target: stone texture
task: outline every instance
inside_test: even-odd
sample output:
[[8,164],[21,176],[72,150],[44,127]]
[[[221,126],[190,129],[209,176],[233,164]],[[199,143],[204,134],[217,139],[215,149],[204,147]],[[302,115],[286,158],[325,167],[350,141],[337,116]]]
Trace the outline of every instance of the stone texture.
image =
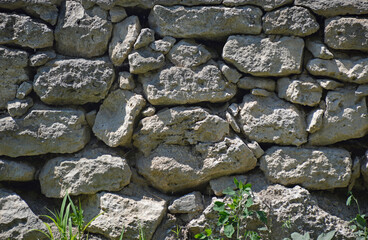
[[137,38],[141,29],[138,17],[136,16],[130,16],[123,21],[115,25],[114,28],[112,37],[111,41],[109,45],[109,55],[111,60],[115,66],[119,66],[123,63],[130,53]]
[[169,212],[175,214],[182,213],[180,214],[187,213],[195,213],[203,211],[204,207],[202,199],[202,194],[199,192],[194,192],[187,194],[173,201],[173,202],[168,208]]
[[228,112],[226,112],[226,119],[228,123],[229,123],[231,127],[236,133],[240,133],[241,131],[241,130],[237,123],[236,122],[235,118]]
[[114,70],[112,64],[107,59],[103,58],[101,59],[90,60],[84,59],[57,59],[50,62],[44,66],[38,69],[34,82],[34,90],[40,97],[42,101],[48,104],[54,104],[58,105],[69,104],[77,104],[81,105],[90,102],[98,102],[106,96],[114,80],[115,76]]
[[302,7],[295,6],[291,7],[286,7],[281,9],[266,13],[262,18],[263,22],[263,29],[266,34],[270,34],[291,35],[304,37],[310,35],[314,33],[319,29],[319,25],[315,18],[308,9]]
[[329,17],[341,15],[351,15],[368,14],[368,4],[366,1],[356,0],[348,0],[350,1],[342,0],[333,0],[335,1],[327,0],[295,0],[295,5],[303,6],[308,8],[317,14],[325,17]]
[[136,41],[134,45],[134,49],[136,50],[140,48],[148,46],[149,44],[155,40],[155,36],[154,38],[155,32],[151,29],[147,28],[143,28],[138,36]]
[[317,190],[321,190],[347,187],[349,183],[351,176],[352,160],[349,152],[343,149],[333,148],[309,148],[283,147],[275,146],[268,149],[265,154],[260,160],[260,167],[270,182],[285,185],[300,185],[308,189]]
[[41,220],[34,214],[25,201],[20,198],[17,194],[11,191],[4,188],[0,188],[0,230],[1,228],[0,237],[2,239],[27,240],[40,239],[46,239],[42,233],[35,231],[30,231],[33,229],[39,229],[47,232]]
[[164,67],[165,63],[165,56],[161,53],[153,51],[149,48],[141,48],[138,50],[134,51],[128,56],[130,71],[130,73],[137,74],[141,74],[158,69]]
[[361,18],[347,17],[328,18],[325,23],[324,38],[325,43],[330,47],[335,49],[348,50],[355,50],[368,51],[368,33],[367,35],[368,27],[368,19]]
[[229,105],[228,110],[235,118],[237,116],[240,110],[239,105],[235,103],[233,103]]
[[223,191],[228,188],[236,189],[236,187],[234,183],[234,178],[235,178],[243,183],[244,183],[247,181],[247,177],[244,175],[237,175],[233,176],[227,176],[214,179],[209,182],[211,188],[215,195],[219,197],[224,196]]
[[46,6],[44,7],[52,6],[56,5],[56,6],[60,5],[61,0],[41,0],[43,1],[37,0],[2,0],[0,3],[0,8],[13,10],[36,4],[37,5]]
[[91,111],[87,113],[86,112],[85,118],[86,116],[86,120],[90,128],[93,128],[93,124],[94,125],[97,113],[97,111],[95,110],[93,110]]
[[16,93],[16,98],[20,99],[24,99],[27,95],[31,93],[33,89],[33,87],[32,83],[28,82],[22,82],[19,86]]
[[223,5],[228,6],[234,6],[249,5],[254,5],[258,6],[262,8],[266,11],[271,11],[274,9],[293,2],[293,0],[223,0]]
[[253,153],[257,159],[261,157],[264,153],[264,151],[256,141],[251,141],[253,142],[247,143],[248,148],[253,152]]
[[135,82],[133,78],[133,75],[129,72],[119,72],[118,83],[119,81],[119,88],[123,89],[124,90],[133,90],[135,87]]
[[175,44],[176,40],[175,38],[169,36],[165,36],[163,39],[157,40],[151,43],[150,46],[152,50],[166,54],[170,51],[174,44]]
[[128,16],[124,8],[118,6],[114,6],[109,12],[110,18],[112,23],[117,23],[121,21],[127,17]]
[[167,7],[156,5],[151,12],[149,19],[150,26],[161,36],[171,36],[177,38],[198,38],[215,39],[224,38],[229,35],[234,34],[259,34],[262,28],[261,21],[262,12],[259,8],[250,6],[232,8],[212,6],[190,7],[177,6],[171,7]]
[[10,116],[14,118],[20,117],[26,113],[33,105],[33,99],[28,97],[24,99],[16,99],[8,102],[7,105],[7,110]]
[[182,40],[173,46],[173,47],[168,54],[168,58],[175,66],[182,67],[188,67],[186,68],[196,67],[200,65],[205,63],[211,59],[211,54],[203,45],[199,44],[193,40],[188,39],[190,40]]
[[366,151],[365,156],[364,155],[363,160],[361,164],[361,174],[365,183],[365,187],[366,186],[368,185],[368,151]]
[[307,119],[307,129],[306,129],[309,133],[313,133],[317,131],[322,128],[324,110],[320,109],[316,109],[314,110],[308,114]]
[[355,92],[355,95],[359,97],[364,97],[368,96],[368,84],[364,85],[359,85]]
[[88,8],[90,8],[96,5],[106,10],[108,10],[112,9],[117,6],[122,7],[137,7],[146,9],[150,9],[153,7],[154,1],[152,0],[103,0],[83,0],[83,4]]
[[33,166],[24,162],[5,159],[0,159],[0,181],[15,181],[19,182],[32,181],[35,179],[36,168]]
[[151,106],[149,107],[148,107],[144,110],[142,111],[142,115],[145,117],[149,117],[154,115],[156,112],[156,111],[155,107]]
[[48,51],[39,51],[34,54],[32,54],[29,58],[29,66],[33,67],[37,67],[41,66],[45,64],[49,61],[56,58],[56,53],[52,50]]
[[368,70],[366,67],[368,63],[368,58],[363,58],[358,60],[350,59],[335,59],[329,60],[317,59],[313,59],[308,62],[306,68],[312,75],[319,76],[329,77],[340,80],[345,82],[349,82],[353,83],[362,84],[368,83]]
[[232,83],[238,83],[238,82],[242,75],[235,69],[230,67],[223,62],[221,61],[217,63],[219,64],[219,67],[220,69],[223,74],[228,81]]
[[111,147],[124,146],[130,146],[131,136],[132,138],[134,124],[140,112],[144,107],[146,103],[145,99],[140,95],[124,90],[119,89],[110,93],[101,106],[99,111],[97,114],[93,130],[94,134],[106,144]]
[[307,39],[306,42],[306,47],[312,54],[315,58],[325,59],[327,60],[335,58],[333,54],[322,41],[311,39]]
[[71,195],[89,194],[93,194],[103,190],[108,191],[117,191],[129,184],[132,173],[126,160],[110,149],[93,146],[87,148],[84,150],[73,155],[59,157],[48,160],[41,170],[39,178],[42,193],[49,198],[63,198],[67,192]]
[[192,6],[199,5],[216,5],[221,4],[222,0],[154,0],[154,3],[157,5],[171,6],[176,5]]
[[[40,48],[44,48],[53,46],[54,35],[53,34],[53,30],[49,28],[46,24],[40,23],[33,20],[28,16],[15,14],[0,13],[0,44],[14,44],[22,47],[26,47],[34,49]],[[42,36],[42,38],[39,37]]]
[[242,72],[251,74],[255,76],[284,76],[301,73],[302,57],[303,56],[304,42],[301,38],[293,37],[272,37],[252,36],[230,36],[224,46],[222,56],[224,60],[232,64]]
[[240,114],[238,117],[238,122],[242,130],[249,139],[262,143],[273,143],[283,145],[294,145],[299,146],[307,141],[307,134],[305,130],[306,129],[304,117],[304,113],[291,104],[280,99],[274,94],[268,97],[261,97],[248,94],[244,96],[241,108]]
[[267,90],[272,92],[275,91],[276,87],[276,82],[272,79],[266,78],[262,78],[250,76],[246,76],[246,77],[241,78],[237,84],[238,87],[244,89],[253,89],[258,88]]
[[157,73],[150,73],[139,76],[138,80],[142,83],[144,92],[149,102],[154,105],[164,105],[185,104],[189,104],[207,101],[210,102],[224,102],[232,98],[236,93],[236,85],[226,82],[220,70],[215,63],[210,61],[209,63],[192,69],[188,68],[172,66],[167,66]]
[[368,116],[366,102],[365,98],[355,96],[355,89],[348,88],[335,91],[328,91],[326,98],[326,110],[323,116],[323,121],[321,129],[312,134],[309,135],[309,143],[313,145],[326,145],[354,138],[359,138],[368,133]]
[[23,8],[27,14],[28,14],[36,18],[39,18],[47,22],[52,25],[55,25],[57,21],[58,15],[58,9],[56,5],[48,6],[49,5],[35,4],[31,4],[29,5],[23,7]]
[[4,155],[13,157],[38,155],[48,153],[70,153],[75,152],[83,148],[89,140],[90,136],[88,126],[85,120],[84,111],[73,108],[55,108],[47,107],[42,105],[36,104],[26,115],[18,119],[14,119],[6,116],[0,118],[0,155]]
[[251,90],[251,94],[257,96],[267,97],[271,95],[272,95],[272,93],[264,89],[260,89],[256,88]]
[[[345,85],[341,83],[333,80],[327,79],[318,79],[317,81],[321,87],[327,90],[336,90],[334,89],[342,87]],[[362,86],[364,85],[359,85]]]
[[82,4],[76,1],[71,1],[67,0],[63,5],[59,17],[55,32],[56,50],[61,54],[70,56],[91,58],[105,54],[112,31],[112,24],[107,19],[107,12],[96,6],[88,10],[83,8]]

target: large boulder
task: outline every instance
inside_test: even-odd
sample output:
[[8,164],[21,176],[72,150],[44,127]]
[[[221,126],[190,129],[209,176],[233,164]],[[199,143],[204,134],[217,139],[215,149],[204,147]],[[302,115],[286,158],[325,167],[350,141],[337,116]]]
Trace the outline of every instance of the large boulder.
[[42,105],[36,104],[27,114],[20,118],[14,119],[7,116],[0,118],[0,155],[4,155],[12,157],[29,156],[51,153],[72,153],[81,149],[86,145],[90,138],[90,133],[88,125],[85,119],[85,114],[82,110],[74,108],[55,108],[47,107]]
[[224,60],[232,64],[242,72],[251,74],[255,76],[284,76],[301,73],[303,51],[304,49],[304,43],[303,39],[295,37],[275,37],[271,36],[269,37],[245,35],[243,36],[238,35],[236,36],[230,36],[224,46],[222,56]]
[[107,12],[96,6],[90,9],[85,9],[81,3],[77,1],[71,1],[67,0],[62,6],[55,32],[56,50],[61,54],[70,56],[91,58],[105,54],[112,31],[112,24],[107,19],[108,15]]
[[233,6],[252,5],[258,6],[260,7],[266,11],[271,11],[276,8],[278,8],[284,5],[289,4],[293,2],[293,0],[223,0],[222,4],[226,6]]
[[36,168],[33,166],[24,162],[6,159],[0,159],[0,181],[19,181],[17,182],[33,181],[35,178]]
[[165,7],[157,4],[152,10],[149,16],[149,24],[155,31],[157,33],[162,36],[171,36],[177,38],[199,38],[214,39],[224,38],[229,35],[234,34],[258,34],[262,31],[261,20],[262,12],[259,8],[250,6],[230,8],[226,7],[214,6],[186,7],[182,6]]
[[305,118],[304,113],[292,104],[280,99],[273,93],[268,97],[255,96],[250,94],[245,95],[242,102],[240,114],[238,116],[238,122],[245,135],[250,139],[262,143],[273,143],[283,145],[294,145],[299,146],[307,141],[307,136]]
[[309,8],[310,9],[317,14],[325,17],[329,17],[343,15],[351,15],[368,14],[368,2],[359,0],[348,0],[350,1],[342,0],[332,0],[334,1],[328,0],[295,0],[294,4],[297,5]]
[[33,86],[34,90],[40,97],[42,101],[48,104],[53,104],[60,105],[67,104],[82,105],[91,102],[98,102],[105,98],[115,78],[115,73],[112,64],[106,59],[97,59],[93,60],[81,59],[64,59],[60,58],[50,62],[44,66],[39,68],[35,77]]

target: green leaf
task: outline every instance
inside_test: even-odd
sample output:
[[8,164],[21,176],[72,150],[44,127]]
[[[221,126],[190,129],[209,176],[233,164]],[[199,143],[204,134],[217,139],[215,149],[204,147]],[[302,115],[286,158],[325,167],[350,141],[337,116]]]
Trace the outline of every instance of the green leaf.
[[205,239],[208,237],[202,233],[199,233],[194,236],[196,240],[197,239]]
[[361,229],[365,229],[363,228],[367,227],[367,223],[363,216],[362,216],[358,214],[357,213],[356,220],[357,226]]
[[346,205],[346,206],[350,206],[351,204],[352,199],[353,195],[351,195],[347,198]]
[[262,211],[256,211],[257,217],[263,222],[261,223],[267,224],[267,216],[266,212]]
[[223,194],[225,194],[231,196],[235,195],[236,193],[231,187],[227,187],[227,188],[223,190]]
[[224,226],[224,233],[226,237],[231,238],[235,231],[234,226],[232,225],[228,225]]
[[218,221],[218,226],[225,225],[226,223],[227,221],[228,223],[229,218],[229,214],[226,212],[220,212],[219,215],[220,215]]
[[214,204],[213,210],[220,212],[226,211],[225,210],[225,203],[223,202],[216,201]]
[[205,232],[207,236],[211,236],[212,234],[212,230],[210,229],[205,229]]
[[318,236],[317,240],[332,240],[336,232],[336,230],[333,230],[327,233],[323,233]]
[[239,185],[239,181],[234,177],[233,181],[234,181],[235,186],[239,189],[240,189]]
[[253,201],[252,197],[248,197],[248,198],[246,202],[245,207],[248,208],[252,206],[253,205]]
[[303,235],[296,232],[292,233],[291,236],[292,240],[310,240],[310,236],[308,232]]

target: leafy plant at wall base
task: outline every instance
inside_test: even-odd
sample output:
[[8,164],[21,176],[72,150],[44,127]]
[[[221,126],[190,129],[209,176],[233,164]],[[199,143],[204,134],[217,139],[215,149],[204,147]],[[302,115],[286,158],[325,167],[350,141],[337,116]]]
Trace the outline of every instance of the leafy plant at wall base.
[[346,205],[350,207],[353,200],[356,204],[358,209],[358,213],[355,218],[354,218],[350,221],[351,225],[350,228],[353,230],[357,240],[367,240],[368,238],[368,226],[365,214],[361,214],[360,207],[358,201],[351,192],[349,192],[349,196],[346,202]]
[[[295,232],[291,234],[291,239],[294,240],[311,240],[310,235],[308,232],[303,235],[299,233]],[[337,231],[333,230],[327,233],[324,233],[320,234],[317,238],[317,240],[332,240],[336,232]],[[284,238],[284,240],[291,240],[288,238]]]
[[214,238],[212,235],[212,230],[210,229],[205,229],[204,233],[200,233],[195,235],[196,240],[197,239],[206,240],[224,240],[222,239]]
[[173,232],[175,234],[175,238],[179,240],[180,238],[180,233],[182,228],[177,225],[175,230],[173,229],[170,231]]

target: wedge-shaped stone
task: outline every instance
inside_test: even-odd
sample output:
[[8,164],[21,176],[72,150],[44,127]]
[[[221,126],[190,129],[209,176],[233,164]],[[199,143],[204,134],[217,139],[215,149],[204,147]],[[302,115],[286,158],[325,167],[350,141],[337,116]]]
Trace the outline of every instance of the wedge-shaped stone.
[[258,6],[262,8],[266,11],[271,11],[274,9],[293,2],[293,0],[223,0],[223,5],[228,6],[233,6],[250,5],[254,5]]
[[30,16],[14,14],[0,13],[0,44],[14,44],[22,47],[26,47],[34,49],[41,48],[49,47],[53,46],[54,35],[53,34],[53,30],[49,28],[46,24],[34,21]]
[[325,17],[329,17],[341,15],[351,15],[368,14],[368,2],[360,0],[332,0],[334,1],[328,0],[295,0],[294,4],[297,5],[306,7],[310,9],[317,14]]
[[92,194],[102,190],[109,191],[117,191],[129,184],[131,175],[131,170],[126,160],[110,149],[92,146],[87,148],[84,150],[73,155],[58,157],[50,160],[45,164],[41,170],[39,177],[42,193],[50,198],[63,198],[67,192],[71,195]]
[[304,113],[298,109],[292,104],[280,99],[273,93],[268,97],[262,97],[249,94],[245,95],[241,106],[241,110],[238,116],[238,122],[245,135],[250,139],[262,143],[273,143],[283,145],[294,145],[298,146],[306,142],[307,142],[307,134]]
[[174,214],[181,213],[196,213],[202,211],[203,211],[204,207],[202,198],[203,198],[202,194],[200,192],[196,191],[185,195],[173,201],[173,202],[168,208],[169,211]]
[[89,58],[103,55],[106,51],[112,30],[112,24],[107,19],[107,12],[96,6],[90,9],[85,9],[81,3],[77,1],[68,1],[63,4],[55,31],[56,49],[60,54],[77,57],[84,57]]
[[149,19],[150,26],[161,36],[171,36],[177,38],[194,38],[217,39],[224,38],[229,35],[234,34],[259,34],[262,29],[261,22],[262,12],[259,8],[249,6],[232,8],[213,6],[189,7],[178,6],[170,7],[165,7],[160,5],[156,5],[151,12]]
[[81,59],[58,59],[50,62],[44,66],[39,68],[34,81],[33,89],[40,97],[42,101],[48,104],[53,104],[58,105],[69,104],[80,105],[91,102],[98,102],[106,96],[115,78],[115,73],[112,64],[106,59],[97,59],[93,60]]
[[309,142],[313,145],[327,145],[350,139],[362,137],[368,133],[368,117],[366,101],[364,97],[359,97],[355,95],[355,89],[346,88],[348,89],[342,89],[335,91],[328,91],[326,98],[326,109],[324,115],[323,114],[322,127],[314,133],[309,135]]
[[262,19],[263,21],[263,29],[266,34],[273,34],[288,35],[301,36],[301,37],[310,35],[314,33],[319,29],[319,25],[313,15],[308,9],[301,7],[295,6],[293,7],[288,7],[273,11],[265,14]]
[[130,73],[137,74],[141,74],[158,69],[164,67],[165,63],[165,57],[162,53],[156,52],[152,50],[149,48],[142,48],[132,52],[128,57],[130,70]]
[[142,83],[144,92],[149,102],[154,105],[192,104],[206,101],[211,102],[224,102],[232,98],[236,93],[236,85],[233,84],[226,81],[216,63],[210,61],[208,64],[202,65],[196,68],[190,68],[171,66],[167,66],[161,71],[154,73],[149,73],[144,75],[140,75],[138,79]]
[[35,178],[36,168],[33,166],[24,162],[5,159],[0,159],[0,181],[17,181],[21,182],[28,181],[33,181]]
[[269,181],[287,186],[288,185],[300,185],[308,189],[315,190],[321,190],[347,187],[349,183],[351,175],[352,160],[348,151],[343,149],[333,148],[310,148],[282,147],[278,146],[269,148],[260,160],[260,167],[265,174]]
[[93,128],[94,134],[106,144],[111,147],[124,146],[130,146],[131,138],[132,137],[134,124],[139,114],[144,107],[146,103],[145,99],[141,95],[135,94],[129,91],[119,89],[110,93],[101,106],[99,111],[97,114]]
[[333,59],[334,57],[333,53],[331,53],[327,46],[321,41],[317,39],[313,39],[313,38],[311,39],[307,39],[306,42],[306,47],[312,54],[315,58],[327,59]]
[[54,26],[57,22],[58,16],[58,6],[54,5],[49,6],[40,4],[33,4],[23,7],[23,8],[27,14],[28,14],[36,18],[39,18],[49,23]]
[[295,37],[281,37],[245,36],[230,36],[224,46],[222,55],[224,60],[232,64],[242,72],[251,74],[255,76],[284,76],[301,73],[302,57],[303,55],[304,43],[303,39]]
[[36,104],[27,114],[20,118],[16,119],[9,117],[4,117],[0,118],[0,155],[4,155],[13,157],[39,155],[49,153],[73,153],[83,148],[90,139],[90,134],[83,110],[72,108],[55,108],[47,107],[42,105]]
[[349,82],[359,84],[363,84],[368,83],[368,70],[366,66],[368,65],[368,58],[358,59],[360,60],[340,59],[334,59],[330,60],[318,59],[313,59],[308,62],[306,67],[309,73],[316,76],[320,76],[329,77],[340,80],[345,82]]
[[368,19],[361,18],[347,17],[338,17],[334,18],[327,19],[325,23],[324,38],[325,43],[330,47],[335,49],[348,50],[355,50],[368,51],[368,39],[366,34],[368,30]]
[[195,67],[207,62],[207,61],[211,59],[211,54],[206,48],[192,40],[183,40],[175,44],[171,50],[168,55],[169,60],[174,64],[179,67]]

